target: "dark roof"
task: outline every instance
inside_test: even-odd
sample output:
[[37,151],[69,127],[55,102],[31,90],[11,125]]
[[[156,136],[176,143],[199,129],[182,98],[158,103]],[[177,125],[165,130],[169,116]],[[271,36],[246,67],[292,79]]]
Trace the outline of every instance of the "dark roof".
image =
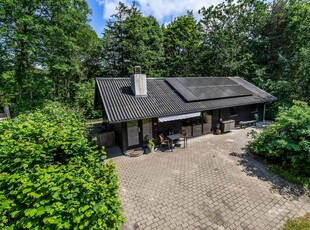
[[[276,100],[276,98],[243,79],[239,77],[230,77],[228,78],[215,78],[221,80],[228,79],[250,91],[252,95],[241,96],[237,97],[195,101],[191,102],[187,102],[178,91],[169,84],[168,79],[150,78],[147,79],[147,97],[135,97],[133,94],[131,89],[130,78],[97,78],[96,81],[97,86],[96,89],[100,93],[96,92],[97,96],[101,96],[101,100],[95,99],[96,102],[102,101],[107,118],[110,123],[114,123],[124,121],[173,115],[217,109],[251,104],[264,103]],[[203,80],[212,78],[183,78],[187,79]]]

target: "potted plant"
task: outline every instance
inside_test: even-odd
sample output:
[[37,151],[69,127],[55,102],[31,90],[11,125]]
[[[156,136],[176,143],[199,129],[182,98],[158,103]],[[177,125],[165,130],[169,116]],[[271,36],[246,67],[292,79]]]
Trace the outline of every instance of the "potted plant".
[[154,138],[149,138],[147,145],[148,151],[150,153],[154,152],[155,142],[154,143]]
[[259,114],[258,113],[254,113],[254,119],[257,121],[259,121]]
[[154,138],[150,138],[147,134],[144,138],[144,142],[146,145],[146,149],[145,153],[147,154],[148,153],[154,152],[155,142]]

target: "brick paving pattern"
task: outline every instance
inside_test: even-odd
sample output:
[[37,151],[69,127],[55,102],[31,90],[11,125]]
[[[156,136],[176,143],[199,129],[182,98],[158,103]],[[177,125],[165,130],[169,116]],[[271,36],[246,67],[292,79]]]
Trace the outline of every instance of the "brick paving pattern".
[[279,229],[285,222],[289,218],[303,215],[310,210],[310,199],[309,190],[305,190],[298,186],[287,182],[267,171],[266,167],[244,151],[244,147],[249,140],[246,134],[251,128],[239,129],[223,135],[209,135],[191,139],[186,149],[177,148],[172,152],[157,152],[135,158],[120,156],[111,159],[115,162],[120,176],[120,196],[123,203],[122,207],[127,220],[121,229],[158,229],[162,230],[185,229],[252,230],[269,230]]

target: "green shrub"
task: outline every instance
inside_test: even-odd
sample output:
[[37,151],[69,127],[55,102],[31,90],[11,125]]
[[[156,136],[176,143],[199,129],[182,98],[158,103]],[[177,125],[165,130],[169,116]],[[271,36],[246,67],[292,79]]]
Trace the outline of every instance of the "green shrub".
[[89,82],[80,83],[76,85],[76,90],[74,100],[74,105],[80,109],[85,117],[88,119],[93,119],[100,118],[101,116],[101,111],[94,108],[95,88],[95,82],[93,81],[87,81]]
[[308,213],[303,217],[299,217],[294,219],[288,220],[286,224],[285,224],[281,230],[309,230],[310,228],[310,213]]
[[268,165],[268,170],[276,174],[290,182],[299,184],[308,189],[310,188],[310,177],[308,176],[304,176],[299,174],[294,171],[293,171],[288,168],[284,168],[280,166],[271,164]]
[[78,114],[57,103],[53,103],[42,109],[28,115],[21,115],[11,120],[0,123],[0,229],[7,229],[118,229],[123,221],[122,213],[118,196],[118,177],[113,163],[104,163],[105,153],[97,150],[89,144],[85,136],[85,130],[83,123]]
[[19,100],[19,101],[12,104],[12,117],[16,117],[21,114],[34,112],[37,109],[42,109],[47,104],[51,102],[49,100],[41,99],[21,99],[23,100]]
[[253,141],[249,143],[249,151],[257,155],[259,155],[271,163],[278,165],[286,169],[288,169],[300,175],[310,177],[310,108],[305,102],[295,101],[292,107],[288,109],[281,109],[276,118],[276,122],[263,132]]

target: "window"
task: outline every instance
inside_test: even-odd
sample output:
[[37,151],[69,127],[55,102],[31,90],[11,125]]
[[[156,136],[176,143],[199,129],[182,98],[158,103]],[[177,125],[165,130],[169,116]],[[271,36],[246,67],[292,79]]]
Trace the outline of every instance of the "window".
[[251,107],[251,111],[254,112],[258,112],[258,104],[252,104]]
[[230,110],[230,116],[232,117],[233,116],[237,116],[238,115],[237,111],[237,107],[231,107]]

